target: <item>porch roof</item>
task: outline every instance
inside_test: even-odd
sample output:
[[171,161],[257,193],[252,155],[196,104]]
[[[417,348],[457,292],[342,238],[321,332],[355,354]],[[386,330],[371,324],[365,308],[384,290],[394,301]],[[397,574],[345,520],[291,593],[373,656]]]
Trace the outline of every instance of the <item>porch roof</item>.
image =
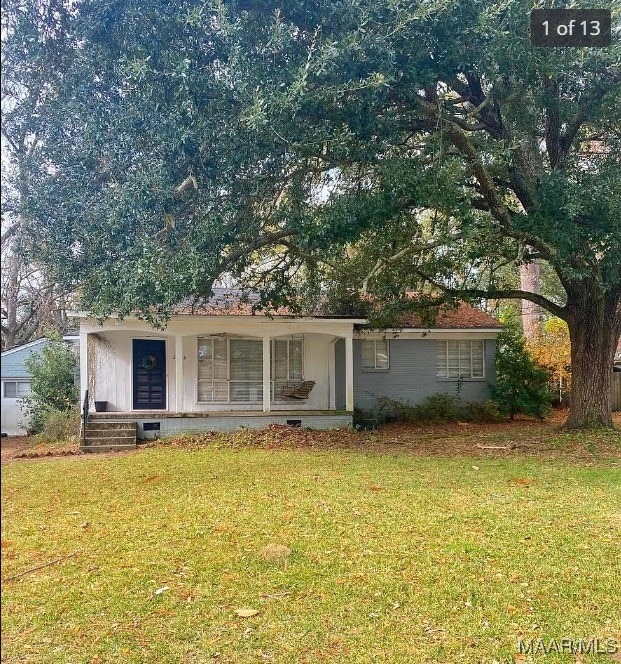
[[[368,325],[368,319],[357,315],[332,315],[323,313],[320,308],[309,312],[295,312],[285,306],[270,310],[257,309],[259,302],[259,294],[245,293],[238,289],[215,288],[212,297],[189,299],[171,308],[171,319],[186,320],[194,318],[245,319],[254,319],[258,321],[293,321],[302,322],[327,321],[349,323],[358,326]],[[465,302],[461,302],[454,308],[442,307],[438,311],[433,324],[426,324],[421,315],[415,312],[402,313],[391,328],[415,330],[429,329],[434,330],[499,330],[503,327],[497,319],[485,312]],[[73,315],[82,318],[91,318],[89,312],[79,312]],[[135,317],[127,316],[127,320],[135,320]],[[115,315],[110,315],[112,319],[119,318]]]

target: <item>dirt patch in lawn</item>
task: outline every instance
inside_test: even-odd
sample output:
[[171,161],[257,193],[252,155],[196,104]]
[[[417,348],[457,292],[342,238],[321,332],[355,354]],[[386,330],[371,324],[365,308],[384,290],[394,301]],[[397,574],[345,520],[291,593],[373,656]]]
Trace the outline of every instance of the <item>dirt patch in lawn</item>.
[[35,444],[32,438],[25,436],[13,436],[1,438],[1,452],[0,459],[3,464],[7,462],[24,459],[34,459],[54,457],[80,455],[79,443],[75,442],[64,442],[49,444]]
[[3,462],[14,457],[14,455],[24,451],[29,448],[29,440],[27,436],[11,436],[9,437],[2,437],[0,440],[0,460]]

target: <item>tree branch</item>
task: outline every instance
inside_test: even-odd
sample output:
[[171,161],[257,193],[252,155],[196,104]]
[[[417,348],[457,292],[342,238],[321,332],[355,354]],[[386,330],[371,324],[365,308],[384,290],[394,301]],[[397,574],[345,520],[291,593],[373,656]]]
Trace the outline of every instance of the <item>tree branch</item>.
[[566,308],[558,305],[547,298],[539,294],[517,289],[444,289],[448,294],[459,297],[470,297],[486,299],[513,299],[526,300],[535,303],[561,319],[566,320],[567,314]]
[[221,272],[226,271],[227,268],[234,266],[237,261],[252,252],[272,244],[277,244],[279,241],[297,234],[297,231],[286,230],[282,231],[258,238],[253,242],[233,252],[227,256],[221,264],[220,269]]
[[417,274],[446,295],[459,299],[468,298],[495,299],[513,299],[526,300],[535,303],[561,319],[566,320],[569,314],[567,307],[561,307],[547,298],[539,294],[517,289],[498,289],[492,288],[488,289],[476,288],[453,288],[445,285],[432,278],[421,270],[415,268],[414,270]]

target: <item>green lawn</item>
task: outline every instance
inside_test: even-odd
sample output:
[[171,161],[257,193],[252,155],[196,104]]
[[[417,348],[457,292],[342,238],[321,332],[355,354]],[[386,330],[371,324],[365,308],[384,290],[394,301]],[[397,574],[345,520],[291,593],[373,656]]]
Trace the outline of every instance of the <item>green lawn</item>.
[[[2,650],[6,662],[392,662],[514,662],[518,638],[621,638],[621,468],[612,461],[578,464],[556,459],[445,458],[369,451],[232,448],[207,447],[196,449],[157,447],[126,455],[14,462],[3,467],[2,574]],[[267,544],[284,544],[292,550],[284,559],[264,560],[260,550]],[[7,582],[8,577],[75,551],[75,556]],[[254,617],[238,617],[235,609],[256,609]],[[563,655],[545,657],[546,662],[575,660]]]

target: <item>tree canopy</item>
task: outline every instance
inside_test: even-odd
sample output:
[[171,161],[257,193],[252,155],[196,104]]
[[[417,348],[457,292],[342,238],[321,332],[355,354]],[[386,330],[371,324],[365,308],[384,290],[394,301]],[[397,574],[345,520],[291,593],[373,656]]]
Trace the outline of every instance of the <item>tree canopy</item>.
[[[69,288],[79,287],[84,305],[98,315],[138,312],[155,322],[179,299],[208,295],[214,281],[226,275],[261,292],[264,305],[327,289],[342,294],[336,301],[351,303],[353,294],[372,293],[391,303],[410,290],[427,293],[432,303],[460,298],[514,298],[531,300],[569,323],[574,383],[571,425],[610,424],[610,379],[607,372],[621,328],[621,44],[601,49],[546,49],[529,45],[529,2],[418,0],[338,0],[334,2],[180,2],[121,0],[107,4],[86,0],[58,8],[51,36],[36,42],[54,48],[57,76],[50,78],[41,111],[43,139],[30,167],[31,186],[26,203],[30,249]],[[565,296],[561,302],[505,284],[503,267],[541,261],[555,276]],[[19,24],[6,39],[9,53],[26,39],[29,31]]]

